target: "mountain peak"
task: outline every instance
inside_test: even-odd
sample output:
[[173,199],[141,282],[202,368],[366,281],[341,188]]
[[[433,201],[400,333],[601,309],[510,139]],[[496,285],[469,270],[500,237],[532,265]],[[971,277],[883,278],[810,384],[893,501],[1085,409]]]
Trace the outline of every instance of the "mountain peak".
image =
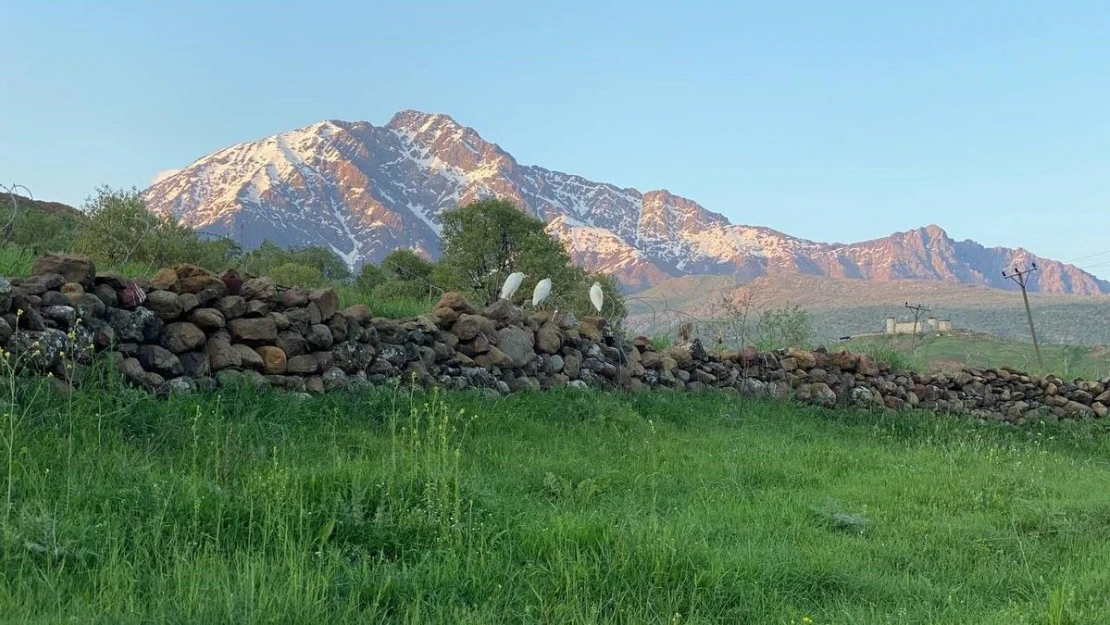
[[435,129],[461,130],[465,128],[450,116],[442,113],[430,113],[412,109],[404,109],[393,115],[385,127],[397,130],[405,130],[415,133],[422,133]]
[[[1000,272],[1020,251],[1003,248],[986,249],[972,241],[954,242],[936,223],[857,244],[830,244],[806,240],[758,226],[733,225],[722,215],[662,187],[645,192],[539,167],[519,165],[510,154],[446,114],[407,109],[396,112],[385,126],[326,119],[301,128],[220,150],[157,182],[143,192],[150,210],[175,216],[190,227],[230,237],[249,250],[267,239],[281,245],[314,245],[329,248],[355,267],[367,262],[377,263],[394,249],[407,248],[434,259],[440,254],[441,214],[480,199],[500,196],[548,223],[550,234],[565,244],[573,259],[591,270],[612,273],[629,289],[643,288],[675,275],[726,275],[740,280],[785,273],[878,281],[913,279],[982,284],[1008,288]],[[1038,258],[1039,273],[1029,287],[1042,292],[1092,294],[1110,292],[1110,284],[1078,269]]]

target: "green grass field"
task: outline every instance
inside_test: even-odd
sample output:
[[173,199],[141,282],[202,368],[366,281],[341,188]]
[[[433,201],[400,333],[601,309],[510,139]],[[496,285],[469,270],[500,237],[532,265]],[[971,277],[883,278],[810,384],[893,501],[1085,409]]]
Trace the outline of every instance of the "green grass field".
[[827,411],[709,394],[697,396],[660,392],[633,397],[589,392],[525,394],[494,400],[471,394],[437,394],[390,389],[301,400],[247,390],[159,401],[108,383],[67,396],[8,388],[1,442],[0,623],[584,623],[1045,624],[1110,622],[1110,433],[1102,422],[1015,427],[922,415]]
[[1081,378],[1098,380],[1110,376],[1110,348],[1073,345],[1041,345],[1041,355],[1044,361],[1043,367],[1038,364],[1032,343],[1004,339],[987,335],[920,336],[915,342],[908,336],[869,336],[859,337],[829,347],[871,353],[889,358],[901,359],[905,363],[918,369],[933,370],[962,365],[981,367],[993,367],[1010,366],[1033,373],[1054,373],[1065,379]]

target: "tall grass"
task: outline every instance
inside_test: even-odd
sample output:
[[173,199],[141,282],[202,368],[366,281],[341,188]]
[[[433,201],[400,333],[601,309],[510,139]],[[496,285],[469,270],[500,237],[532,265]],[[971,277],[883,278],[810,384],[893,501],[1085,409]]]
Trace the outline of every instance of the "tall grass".
[[245,387],[161,401],[120,386],[109,369],[69,396],[35,390],[34,382],[16,381],[4,398],[23,415],[0,451],[13,457],[1,476],[13,489],[0,540],[0,622],[23,623],[803,623],[976,623],[1106,622],[1110,523],[1110,440],[1100,423],[1012,428],[920,415],[838,412],[706,395],[650,393],[630,397],[594,392],[527,393],[492,401],[480,395],[389,388],[305,399]]

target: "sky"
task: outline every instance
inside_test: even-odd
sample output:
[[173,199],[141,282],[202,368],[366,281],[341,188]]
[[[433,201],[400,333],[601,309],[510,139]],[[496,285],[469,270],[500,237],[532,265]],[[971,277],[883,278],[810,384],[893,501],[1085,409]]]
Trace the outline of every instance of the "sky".
[[182,167],[220,148],[328,119],[363,120],[379,126],[403,108],[448,114],[514,155],[518,161],[642,190],[668,189],[742,224],[767,226],[803,238],[832,242],[855,242],[934,223],[955,238],[1028,249],[1110,278],[1110,2],[1099,1],[757,1],[660,3],[638,2],[282,2],[5,0],[0,6],[0,183],[26,185],[37,198],[79,205],[100,186],[145,188],[159,172]]

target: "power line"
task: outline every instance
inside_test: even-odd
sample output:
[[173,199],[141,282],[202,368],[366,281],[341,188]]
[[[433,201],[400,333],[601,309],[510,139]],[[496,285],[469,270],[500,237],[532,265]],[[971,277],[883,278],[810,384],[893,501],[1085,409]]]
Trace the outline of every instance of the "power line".
[[1083,260],[1105,255],[1106,254],[1110,254],[1110,250],[1103,250],[1105,251],[1098,252],[1091,254],[1075,258],[1068,260],[1062,262],[1067,263],[1072,263],[1076,261]]

